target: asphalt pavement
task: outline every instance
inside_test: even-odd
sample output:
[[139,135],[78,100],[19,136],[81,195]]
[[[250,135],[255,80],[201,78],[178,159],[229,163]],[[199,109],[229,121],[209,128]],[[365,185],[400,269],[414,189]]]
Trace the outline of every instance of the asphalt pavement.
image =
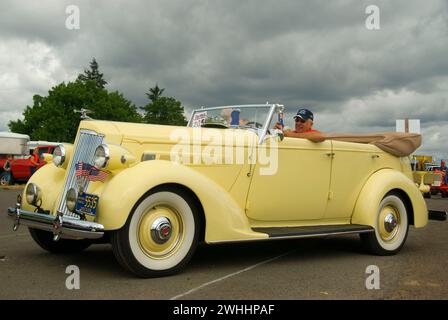
[[[407,241],[401,252],[396,256],[380,257],[364,253],[360,245],[359,237],[355,235],[308,239],[217,245],[200,245],[189,265],[182,273],[164,278],[140,279],[123,270],[116,261],[109,245],[96,245],[78,254],[56,255],[45,252],[34,243],[25,227],[13,232],[10,220],[5,218],[6,207],[13,205],[19,189],[0,190],[0,299],[203,299],[258,299],[262,300],[291,299],[448,299],[448,222],[431,221],[424,229],[410,229]],[[79,289],[69,290],[66,285],[72,274],[67,272],[67,266],[78,266],[80,273]],[[434,198],[427,200],[429,209],[448,210],[448,199]],[[379,271],[375,280],[380,289],[368,289],[366,284],[372,281],[369,265]]]

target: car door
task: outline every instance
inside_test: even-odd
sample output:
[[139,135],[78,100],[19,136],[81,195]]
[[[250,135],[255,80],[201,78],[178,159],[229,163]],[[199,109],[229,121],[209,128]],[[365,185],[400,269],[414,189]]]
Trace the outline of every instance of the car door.
[[325,219],[333,219],[341,223],[349,223],[352,212],[359,194],[368,177],[374,172],[377,167],[377,163],[381,160],[379,155],[378,148],[374,145],[340,141],[333,140],[332,143],[333,156],[328,204],[325,215]]
[[263,174],[262,165],[259,157],[252,171],[252,176],[246,204],[246,212],[248,217],[254,220],[265,221],[299,221],[321,219],[324,215],[327,203],[330,179],[331,159],[331,141],[315,143],[305,139],[293,138],[285,138],[278,145],[277,151],[272,150],[271,161],[277,161],[277,169],[271,174]]
[[20,158],[15,158],[12,162],[11,167],[11,171],[14,178],[14,179],[21,180],[28,179],[30,175],[30,162],[29,158],[19,157]]

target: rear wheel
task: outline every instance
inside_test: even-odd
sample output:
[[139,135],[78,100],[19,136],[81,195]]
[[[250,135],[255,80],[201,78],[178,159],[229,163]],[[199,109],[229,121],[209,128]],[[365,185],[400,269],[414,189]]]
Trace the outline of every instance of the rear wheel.
[[81,240],[61,239],[57,241],[53,241],[53,233],[37,229],[29,228],[30,233],[34,241],[43,249],[52,253],[56,253],[60,254],[65,253],[75,253],[80,252],[88,248],[92,243],[90,240]]
[[379,206],[377,213],[376,224],[374,228],[376,232],[360,234],[361,239],[363,243],[370,252],[377,255],[392,255],[398,253],[403,246],[406,240],[409,228],[407,208],[400,196],[394,193],[390,193],[384,197]]
[[139,277],[154,277],[170,275],[180,271],[190,260],[196,248],[199,237],[199,223],[198,210],[196,204],[186,193],[179,189],[167,188],[159,188],[142,198],[130,215],[124,227],[113,234],[112,239],[112,245],[115,256],[121,265]]

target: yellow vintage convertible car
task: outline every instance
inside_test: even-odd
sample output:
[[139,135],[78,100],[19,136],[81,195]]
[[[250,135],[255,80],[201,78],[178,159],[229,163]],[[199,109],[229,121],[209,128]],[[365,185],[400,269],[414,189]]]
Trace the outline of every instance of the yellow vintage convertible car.
[[46,160],[50,162],[32,176],[14,208],[8,208],[8,216],[13,219],[15,231],[21,224],[27,226],[38,245],[51,252],[70,252],[83,250],[92,244],[110,242],[115,256],[122,266],[140,277],[164,276],[178,272],[189,262],[200,240],[208,244],[297,238],[358,233],[372,253],[382,255],[396,254],[404,245],[410,225],[419,228],[427,225],[428,211],[420,191],[413,181],[409,158],[392,154],[374,144],[354,139],[331,139],[318,143],[296,138],[285,138],[280,131],[272,129],[284,106],[275,104],[203,108],[194,110],[186,127],[89,120],[81,121],[74,144],[61,144]]

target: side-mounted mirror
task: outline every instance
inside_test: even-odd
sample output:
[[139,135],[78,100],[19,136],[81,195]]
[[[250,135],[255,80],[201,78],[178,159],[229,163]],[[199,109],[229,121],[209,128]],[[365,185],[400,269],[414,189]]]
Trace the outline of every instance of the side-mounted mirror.
[[272,132],[272,136],[277,136],[279,139],[279,141],[283,141],[284,137],[284,134],[282,130],[278,129],[272,129],[271,132]]
[[[276,129],[270,129],[264,137],[259,143],[263,143],[265,141],[269,139],[278,139],[279,143],[280,142],[284,139],[284,132],[283,134],[282,130]],[[258,134],[260,135],[262,134],[262,130],[260,129],[258,129]]]

